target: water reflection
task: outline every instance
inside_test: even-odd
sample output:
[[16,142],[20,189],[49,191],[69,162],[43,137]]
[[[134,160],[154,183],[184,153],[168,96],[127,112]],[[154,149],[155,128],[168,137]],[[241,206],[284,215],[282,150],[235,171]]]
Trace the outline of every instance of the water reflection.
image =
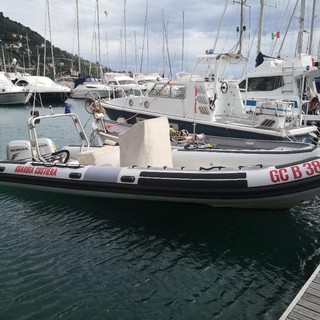
[[[248,312],[256,318],[275,319],[281,314],[300,286],[314,269],[315,261],[320,258],[316,247],[319,236],[319,227],[305,216],[305,212],[316,211],[316,201],[289,211],[265,211],[218,209],[205,206],[103,199],[94,199],[22,191],[14,194],[0,193],[0,207],[7,232],[1,241],[8,247],[11,243],[13,255],[7,253],[2,262],[11,271],[13,261],[16,269],[28,270],[19,274],[24,282],[29,279],[37,292],[38,299],[44,304],[40,286],[29,277],[35,272],[44,273],[47,277],[45,281],[64,291],[62,305],[68,308],[75,303],[74,297],[79,297],[81,290],[85,290],[88,301],[96,299],[99,305],[102,301],[96,294],[107,289],[114,291],[107,299],[108,310],[116,317],[122,314],[125,318],[139,306],[137,316],[147,313],[157,319],[170,318],[172,310],[181,310],[184,319],[191,319],[196,316],[226,319],[231,319],[240,313],[245,320]],[[120,312],[122,298],[126,296],[125,311]],[[18,291],[18,300],[26,288],[22,287]],[[63,275],[51,278],[50,273]],[[15,225],[14,231],[7,225]],[[21,260],[16,260],[17,251]],[[128,299],[129,291],[134,295]],[[83,310],[78,305],[77,310]]]

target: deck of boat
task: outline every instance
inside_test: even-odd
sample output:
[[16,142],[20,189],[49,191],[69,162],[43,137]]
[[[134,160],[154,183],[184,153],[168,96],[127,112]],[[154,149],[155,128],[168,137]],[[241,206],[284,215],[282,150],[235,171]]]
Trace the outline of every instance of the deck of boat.
[[305,284],[291,303],[285,311],[279,320],[303,320],[320,319],[320,264]]

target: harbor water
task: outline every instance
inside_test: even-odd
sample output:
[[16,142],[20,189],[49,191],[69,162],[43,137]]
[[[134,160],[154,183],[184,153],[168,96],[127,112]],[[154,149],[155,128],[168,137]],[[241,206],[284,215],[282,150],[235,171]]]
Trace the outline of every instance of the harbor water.
[[[320,263],[320,230],[319,197],[287,211],[267,211],[219,209],[199,205],[98,199],[0,188],[0,320],[63,319],[85,320],[110,319],[154,319],[224,319],[278,319],[305,282]],[[1,158],[5,158],[6,144],[12,140],[27,139],[27,122],[32,107],[26,106],[0,107],[1,142],[0,147]],[[49,124],[46,129],[58,147],[62,147],[72,135],[70,126],[59,127]],[[71,102],[71,110],[79,115],[86,130],[90,132],[90,116],[85,110],[83,100]],[[40,113],[63,112],[63,104],[39,109]]]

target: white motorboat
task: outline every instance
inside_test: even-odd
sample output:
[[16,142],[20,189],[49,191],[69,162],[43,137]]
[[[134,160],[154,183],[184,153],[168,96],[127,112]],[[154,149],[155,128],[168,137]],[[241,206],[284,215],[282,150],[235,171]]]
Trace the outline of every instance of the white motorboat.
[[[317,88],[317,82],[320,78],[319,64],[316,55],[312,56],[312,42],[314,30],[314,21],[311,22],[311,29],[307,30],[305,25],[306,5],[305,1],[301,1],[299,23],[299,30],[297,33],[297,42],[295,46],[295,50],[292,50],[293,57],[281,58],[281,51],[285,42],[286,37],[283,38],[278,52],[275,57],[265,55],[260,51],[257,54],[255,68],[239,81],[239,85],[247,110],[251,110],[255,111],[259,106],[259,101],[268,97],[290,101],[295,109],[301,114],[301,122],[313,123],[320,127],[320,110],[310,112],[307,108],[309,101],[315,97],[319,97],[320,92]],[[261,2],[260,10],[258,42],[257,46],[260,50],[261,39],[262,35],[263,8],[264,4]],[[296,15],[295,8],[291,15],[291,19]],[[311,10],[315,11],[315,1]],[[312,21],[317,17],[312,16]],[[290,20],[288,27],[290,26],[291,20]],[[306,46],[305,50],[302,48]]]
[[104,81],[108,87],[112,88],[115,92],[116,93],[111,95],[111,98],[123,96],[134,95],[138,96],[142,95],[144,90],[145,90],[145,86],[144,85],[140,85],[137,81],[127,74],[123,73],[108,72],[104,74]]
[[223,80],[219,76],[223,63],[242,60],[241,56],[234,54],[209,54],[198,57],[196,65],[206,65],[206,76],[200,77],[190,76],[187,80],[185,77],[155,84],[152,89],[146,92],[144,96],[127,95],[117,98],[100,101],[110,119],[115,121],[119,118],[123,118],[132,124],[141,120],[155,117],[164,116],[168,118],[172,127],[177,130],[185,129],[191,132],[195,131],[210,135],[255,139],[290,140],[308,142],[317,140],[318,129],[314,126],[308,126],[301,124],[301,115],[289,101],[265,99],[258,103],[259,107],[256,112],[246,113],[238,85],[236,80]]
[[30,98],[30,96],[29,92],[26,88],[22,88],[13,84],[11,80],[7,77],[5,72],[0,72],[0,105],[22,105],[27,103]]
[[143,92],[145,92],[152,88],[154,84],[160,81],[164,81],[164,78],[159,75],[161,74],[157,73],[150,73],[146,74],[142,73],[133,73],[133,78],[140,86]]
[[276,99],[282,99],[291,102],[297,113],[301,113],[301,121],[313,121],[320,124],[320,114],[309,114],[303,110],[302,106],[319,94],[317,91],[316,82],[320,77],[320,72],[311,55],[302,54],[298,57],[291,60],[287,60],[278,58],[265,57],[261,54],[263,58],[260,64],[245,77],[239,80],[239,85],[246,109],[248,111],[256,112],[256,108],[259,108],[259,101],[265,100],[267,96]]
[[[5,192],[11,192],[12,188],[20,188],[39,191],[85,196],[152,201],[165,201],[204,204],[216,207],[251,208],[260,209],[288,209],[312,198],[320,192],[320,156],[284,165],[274,166],[235,167],[227,168],[216,167],[193,169],[174,167],[172,163],[168,121],[164,122],[161,118],[153,120],[161,120],[161,125],[153,132],[144,126],[149,122],[141,122],[132,128],[136,132],[120,135],[120,146],[106,146],[99,148],[90,149],[88,140],[78,117],[72,113],[40,116],[36,114],[28,120],[29,140],[12,141],[7,146],[7,156],[0,164],[0,188]],[[71,153],[67,146],[61,150],[56,151],[54,142],[48,138],[38,138],[36,128],[40,119],[42,124],[47,118],[51,118],[70,117],[78,131],[81,143],[77,153],[77,161],[68,159]],[[132,140],[132,136],[138,136],[143,139]]]
[[56,83],[48,77],[42,76],[21,75],[16,82],[16,86],[22,87],[28,90],[32,95],[30,101],[36,100],[40,102],[62,102],[66,100],[70,96],[71,90],[70,88],[66,86],[60,85]]
[[105,98],[110,97],[110,93],[111,91],[110,87],[106,86],[106,85],[101,83],[98,78],[88,76],[86,77],[80,77],[76,79],[75,80],[75,85],[70,96],[70,98],[77,99],[83,99],[87,96],[86,95],[90,94],[96,97]]

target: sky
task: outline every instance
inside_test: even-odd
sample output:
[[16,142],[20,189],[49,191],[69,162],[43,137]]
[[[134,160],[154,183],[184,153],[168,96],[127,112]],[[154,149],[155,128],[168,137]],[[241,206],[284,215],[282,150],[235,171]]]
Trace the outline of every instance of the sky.
[[[80,52],[80,56],[91,61],[98,61],[114,70],[149,73],[154,72],[165,73],[165,76],[173,76],[179,71],[191,72],[197,55],[205,54],[206,50],[213,48],[215,52],[230,52],[236,45],[240,34],[236,30],[240,23],[240,8],[239,1],[227,0],[114,0],[78,0],[78,11],[76,0],[31,0],[26,6],[26,0],[1,0],[0,9],[4,16],[20,23],[52,41],[53,45],[74,54]],[[300,0],[293,15],[297,0],[264,0],[264,18],[262,30],[261,50],[264,54],[274,56],[280,53],[283,58],[292,57],[295,51],[299,26]],[[242,54],[249,57],[252,67],[257,53],[257,36],[260,0],[247,0],[244,9],[244,24],[246,29],[243,35]],[[313,0],[306,0],[304,43],[305,51],[311,25]],[[312,52],[318,54],[319,32],[314,32]],[[280,31],[280,39],[272,39],[270,33]],[[315,30],[320,28],[320,16],[315,18]],[[78,29],[80,50],[78,52]],[[319,13],[319,3],[315,11]]]

